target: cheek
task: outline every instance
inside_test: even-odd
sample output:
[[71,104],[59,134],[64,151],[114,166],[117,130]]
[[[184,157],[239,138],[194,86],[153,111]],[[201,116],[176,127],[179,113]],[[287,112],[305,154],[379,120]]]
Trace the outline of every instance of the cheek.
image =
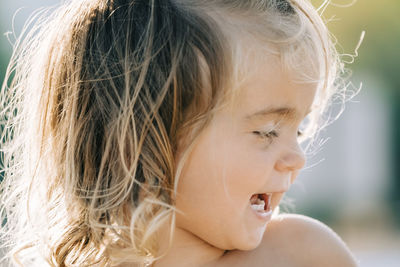
[[247,146],[239,147],[235,150],[231,150],[227,155],[229,157],[228,166],[226,173],[227,184],[231,187],[232,193],[237,193],[237,190],[247,194],[252,194],[259,190],[263,189],[271,176],[273,169],[273,154],[271,151],[255,146],[251,147]]
[[[264,188],[271,171],[268,152],[257,147],[252,147],[242,140],[220,135],[219,138],[209,134],[199,142],[188,159],[179,181],[176,205],[179,210],[183,211],[185,215],[177,214],[177,226],[187,230],[209,243],[225,249],[245,249],[254,248],[259,242],[265,227],[260,227],[259,223],[252,219],[248,201],[251,195]],[[217,133],[225,133],[228,131],[220,131]]]
[[199,209],[202,206],[207,206],[210,202],[219,200],[218,198],[222,197],[223,181],[222,177],[224,170],[223,166],[224,162],[222,151],[219,146],[222,145],[217,143],[206,134],[206,138],[200,139],[198,143],[185,163],[178,185],[178,192],[177,205],[182,204],[182,206],[197,205]]

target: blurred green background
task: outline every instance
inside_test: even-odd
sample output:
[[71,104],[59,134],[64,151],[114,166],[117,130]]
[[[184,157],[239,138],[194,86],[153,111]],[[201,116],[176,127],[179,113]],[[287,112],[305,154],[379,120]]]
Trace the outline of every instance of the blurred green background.
[[[400,0],[360,0],[356,1],[346,0],[334,0],[322,15],[329,21],[328,26],[338,41],[338,49],[341,54],[353,54],[362,32],[366,32],[362,45],[358,50],[359,55],[353,64],[347,66],[353,73],[351,80],[354,90],[362,84],[362,91],[346,104],[346,109],[343,115],[322,134],[326,142],[320,152],[309,157],[307,166],[290,190],[287,202],[294,202],[293,208],[285,204],[288,211],[309,215],[326,223],[340,235],[353,251],[363,267],[376,266],[400,266],[400,192],[400,90]],[[25,20],[31,12],[39,7],[57,4],[60,0],[18,0],[12,1],[0,0],[0,33],[13,32],[12,23],[14,14],[15,34],[19,33]],[[0,81],[4,76],[6,66],[11,54],[12,48],[5,35],[0,35]],[[313,0],[316,7],[320,6],[325,1]],[[344,60],[349,61],[351,57],[343,55]],[[10,34],[11,43],[16,39]]]

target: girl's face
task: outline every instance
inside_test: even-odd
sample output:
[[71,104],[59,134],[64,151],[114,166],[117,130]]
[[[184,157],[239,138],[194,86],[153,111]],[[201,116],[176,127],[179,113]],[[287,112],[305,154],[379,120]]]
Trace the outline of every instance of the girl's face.
[[178,184],[176,208],[184,213],[177,213],[176,228],[188,232],[214,246],[226,250],[236,249],[251,250],[260,244],[270,216],[263,218],[252,208],[250,200],[254,194],[271,194],[269,204],[273,210],[305,164],[305,158],[298,142],[298,129],[311,107],[315,95],[316,85],[293,83],[289,75],[281,70],[281,65],[276,61],[269,59],[262,63],[253,64],[254,69],[240,90],[233,108],[227,108],[219,110],[207,128],[201,133],[195,146],[186,163]]

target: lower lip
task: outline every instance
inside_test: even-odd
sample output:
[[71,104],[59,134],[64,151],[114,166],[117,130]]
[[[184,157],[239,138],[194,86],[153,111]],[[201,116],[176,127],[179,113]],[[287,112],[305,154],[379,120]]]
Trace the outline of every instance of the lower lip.
[[254,214],[255,214],[257,218],[265,222],[270,221],[272,216],[272,210],[270,210],[267,212],[258,212],[255,210],[251,208],[251,205],[250,208]]

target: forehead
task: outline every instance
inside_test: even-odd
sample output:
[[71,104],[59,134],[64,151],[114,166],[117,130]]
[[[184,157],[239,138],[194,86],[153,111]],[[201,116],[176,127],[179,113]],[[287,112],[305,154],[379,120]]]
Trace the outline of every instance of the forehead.
[[303,118],[310,110],[316,94],[317,83],[310,81],[302,81],[299,77],[304,73],[298,73],[300,70],[295,71],[285,67],[280,57],[269,54],[268,56],[260,54],[256,57],[254,56],[249,56],[246,63],[242,65],[247,67],[241,72],[242,76],[234,91],[230,100],[231,106],[235,112],[239,112],[241,117],[247,121],[261,120],[267,116],[271,115],[278,116],[284,116],[291,119]]

